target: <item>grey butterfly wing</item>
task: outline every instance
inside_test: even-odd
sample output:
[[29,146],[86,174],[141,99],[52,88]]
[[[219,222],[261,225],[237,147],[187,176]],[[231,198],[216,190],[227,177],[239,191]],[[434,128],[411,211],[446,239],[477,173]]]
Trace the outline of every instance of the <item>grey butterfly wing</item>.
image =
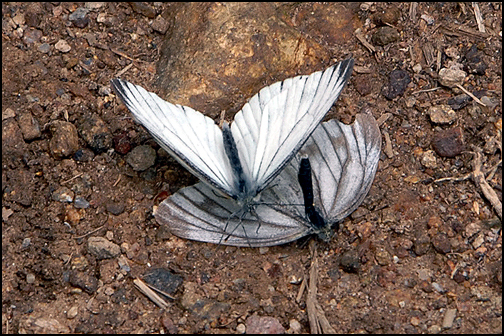
[[321,124],[313,134],[299,153],[300,156],[304,155],[309,157],[312,168],[312,174],[315,199],[315,204],[323,213],[324,217],[328,223],[334,223],[342,220],[354,211],[362,202],[371,187],[378,165],[381,147],[381,135],[376,121],[370,113],[361,113],[356,116],[356,121],[351,125],[346,125],[335,120],[331,120]]
[[[296,240],[308,234],[311,229],[304,220],[302,212],[298,212],[294,209],[271,205],[278,202],[278,197],[289,204],[298,200],[298,191],[291,188],[290,183],[292,179],[285,180],[285,174],[277,177],[274,182],[279,182],[273,190],[265,190],[261,196],[261,202],[254,206],[254,212],[240,213],[242,209],[241,205],[235,200],[218,194],[204,183],[200,183],[182,189],[162,202],[155,212],[156,220],[162,225],[167,225],[172,233],[179,237],[199,241],[226,245],[248,247],[255,247],[279,245]],[[298,207],[300,211],[304,207]],[[260,203],[264,201],[268,203]]]

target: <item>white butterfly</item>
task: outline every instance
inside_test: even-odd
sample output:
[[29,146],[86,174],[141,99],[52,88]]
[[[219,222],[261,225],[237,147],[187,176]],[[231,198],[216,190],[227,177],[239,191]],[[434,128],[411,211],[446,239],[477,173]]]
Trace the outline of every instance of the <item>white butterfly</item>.
[[242,204],[247,204],[275,178],[306,141],[338,97],[349,77],[353,66],[353,59],[348,59],[324,70],[309,75],[293,77],[266,87],[250,99],[236,115],[230,127],[225,123],[222,130],[209,118],[189,107],[172,104],[138,86],[119,79],[112,80],[112,85],[118,95],[134,116],[152,135],[163,148],[202,181],[228,195]]
[[[334,120],[323,123],[316,129],[299,153],[261,194],[253,212],[247,212],[241,219],[231,215],[242,207],[235,200],[219,196],[203,183],[181,189],[161,203],[154,214],[159,224],[168,226],[171,232],[180,237],[200,241],[227,245],[256,247],[278,245],[293,241],[310,234],[318,234],[323,240],[328,240],[332,234],[331,228],[357,208],[369,191],[375,175],[380,155],[381,135],[376,121],[370,113],[357,114],[356,121],[351,125],[346,125]],[[301,171],[299,163],[307,156],[311,163],[311,176],[313,181],[312,200],[306,196],[307,188],[302,189],[298,181],[304,179],[297,176],[307,173],[304,159]],[[318,222],[314,222],[313,218],[318,216]]]

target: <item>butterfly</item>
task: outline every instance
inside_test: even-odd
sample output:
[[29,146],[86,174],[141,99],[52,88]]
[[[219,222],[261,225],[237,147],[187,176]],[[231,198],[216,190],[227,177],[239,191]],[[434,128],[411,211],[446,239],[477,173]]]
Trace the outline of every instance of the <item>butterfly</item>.
[[353,67],[354,59],[347,59],[321,71],[280,81],[262,89],[245,104],[241,110],[237,112],[231,125],[224,123],[221,130],[212,119],[189,107],[170,103],[139,86],[120,79],[114,79],[110,82],[116,93],[132,113],[137,121],[143,125],[163,148],[194,175],[213,189],[219,191],[241,204],[242,213],[247,211],[247,206],[280,172],[306,141],[338,97],[349,78]]
[[159,205],[154,214],[157,221],[162,225],[166,225],[173,234],[180,237],[198,241],[237,246],[254,247],[278,245],[294,241],[305,236],[315,234],[327,242],[332,236],[332,228],[350,214],[360,205],[370,189],[377,169],[381,147],[381,135],[376,121],[371,114],[367,112],[358,114],[353,125],[346,125],[334,119],[319,125],[296,156],[261,194],[255,205],[253,212],[247,212],[241,219],[231,215],[241,207],[235,200],[217,195],[209,186],[201,182],[182,189],[166,199]]

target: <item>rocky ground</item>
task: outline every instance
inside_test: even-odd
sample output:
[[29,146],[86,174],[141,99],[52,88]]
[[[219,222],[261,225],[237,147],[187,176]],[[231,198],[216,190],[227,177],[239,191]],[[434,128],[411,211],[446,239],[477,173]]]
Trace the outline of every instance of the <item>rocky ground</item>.
[[[311,332],[305,297],[297,294],[313,260],[306,243],[254,249],[219,246],[179,239],[157,224],[151,212],[161,199],[197,181],[162,150],[142,127],[135,123],[111,90],[109,80],[119,76],[218,118],[221,109],[232,113],[263,86],[299,73],[307,74],[352,55],[356,64],[351,80],[330,115],[348,123],[363,106],[371,106],[383,134],[383,151],[373,187],[361,207],[340,224],[340,230],[329,244],[318,243],[318,301],[334,331],[345,333],[502,333],[502,259],[501,208],[502,174],[501,157],[502,107],[502,5],[498,3],[417,3],[307,4],[287,3],[256,6],[248,12],[236,5],[216,4],[205,5],[146,3],[2,3],[2,332],[149,333],[178,333]],[[173,296],[162,310],[134,287],[133,279],[142,279]]]

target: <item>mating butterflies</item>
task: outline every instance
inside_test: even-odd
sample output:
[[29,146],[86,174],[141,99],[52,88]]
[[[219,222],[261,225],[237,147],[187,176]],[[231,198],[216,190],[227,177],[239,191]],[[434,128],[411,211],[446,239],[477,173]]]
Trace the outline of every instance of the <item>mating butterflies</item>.
[[[317,234],[326,241],[331,235],[331,227],[346,217],[360,205],[370,188],[375,175],[380,155],[381,137],[378,125],[370,112],[358,114],[353,125],[346,125],[334,120],[320,124],[296,156],[262,193],[251,211],[239,218],[232,215],[242,207],[234,200],[218,195],[203,182],[180,190],[162,202],[154,214],[160,224],[167,225],[172,233],[180,237],[200,241],[228,245],[253,247],[279,245],[293,241],[310,234]],[[307,187],[300,188],[299,180],[306,181],[300,175],[310,173],[305,166],[299,171],[300,164],[306,156],[310,159],[313,184],[312,198],[301,196]],[[315,211],[321,221],[313,224],[307,211]]]
[[326,69],[309,75],[293,77],[266,87],[250,99],[236,115],[230,127],[225,123],[222,130],[209,118],[189,107],[171,104],[141,87],[119,79],[112,79],[112,85],[118,95],[134,116],[151,134],[162,147],[203,182],[238,201],[242,209],[278,175],[282,169],[298,151],[315,129],[340,94],[351,73],[353,66],[353,59],[348,59]]

